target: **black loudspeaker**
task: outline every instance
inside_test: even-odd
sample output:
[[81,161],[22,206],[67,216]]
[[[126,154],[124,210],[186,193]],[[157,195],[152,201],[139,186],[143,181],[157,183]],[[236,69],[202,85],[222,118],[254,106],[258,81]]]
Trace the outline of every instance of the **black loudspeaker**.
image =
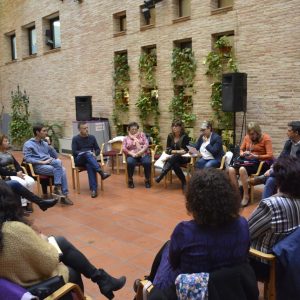
[[246,112],[247,108],[247,73],[228,73],[223,75],[222,80],[222,110],[225,112],[242,112],[240,111]]
[[92,101],[91,103],[92,96],[77,96],[75,97],[76,109],[76,120],[79,121],[88,121],[92,119]]

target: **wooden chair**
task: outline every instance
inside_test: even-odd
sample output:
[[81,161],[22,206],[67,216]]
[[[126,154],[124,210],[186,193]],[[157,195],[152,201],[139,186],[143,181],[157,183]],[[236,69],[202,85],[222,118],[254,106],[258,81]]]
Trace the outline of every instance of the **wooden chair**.
[[[43,194],[47,194],[47,186],[49,186],[51,195],[53,191],[53,176],[44,175],[40,174],[36,174],[34,170],[33,166],[31,163],[27,163],[23,161],[21,164],[22,168],[26,174],[30,176],[36,181],[37,181],[38,195],[40,196]],[[42,188],[42,194],[41,191],[41,186]]]
[[[155,157],[158,146],[153,144],[149,146],[151,159],[151,169],[150,184],[153,185],[153,180],[155,172],[154,164],[155,162]],[[126,184],[128,183],[128,179],[127,162],[127,157],[125,153],[122,153],[123,157],[123,163],[125,166],[125,178]],[[142,165],[141,163],[137,163],[137,165],[139,168],[139,176],[140,174],[140,168]]]
[[100,155],[102,161],[104,161],[104,158],[107,157],[111,158],[111,162],[112,172],[114,172],[114,163],[116,160],[116,166],[117,174],[119,175],[120,171],[119,173],[120,166],[118,165],[120,164],[119,157],[123,156],[122,155],[122,141],[115,141],[108,144],[111,145],[111,150],[105,151],[105,145],[107,144],[103,143],[101,146],[101,150]]
[[[77,193],[80,194],[80,185],[79,174],[84,171],[87,171],[85,167],[80,167],[75,165],[75,161],[73,155],[69,154],[69,156],[71,160],[71,165],[72,183],[73,189],[76,189]],[[104,162],[101,158],[99,163],[101,167],[104,166]],[[101,191],[103,191],[104,190],[103,185],[103,181],[101,177]],[[96,176],[97,184],[98,182],[98,176]]]
[[[180,165],[181,169],[186,173],[185,178],[186,176],[186,181],[189,182],[189,180],[193,171],[194,171],[194,166],[197,156],[191,155],[188,153],[184,156],[190,158],[190,162],[189,162],[185,164]],[[172,184],[173,171],[172,168],[164,178],[164,187],[167,188],[167,182],[169,179],[170,184]]]
[[255,249],[251,248],[250,248],[249,252],[250,256],[251,256],[268,261],[270,265],[270,273],[269,280],[264,282],[264,299],[272,300],[276,300],[276,289],[275,285],[276,275],[276,256],[272,254],[267,254]]
[[79,286],[73,283],[66,283],[66,284],[53,293],[49,296],[44,299],[47,300],[55,300],[60,299],[65,295],[68,293],[72,292],[73,293],[76,295],[76,300],[92,300],[92,298],[88,296],[85,296]]
[[[250,178],[253,178],[259,176],[261,172],[264,162],[265,161],[261,161],[258,168],[256,173],[251,175],[250,174]],[[249,183],[250,191],[250,203],[253,203],[254,199],[254,185],[250,185]]]

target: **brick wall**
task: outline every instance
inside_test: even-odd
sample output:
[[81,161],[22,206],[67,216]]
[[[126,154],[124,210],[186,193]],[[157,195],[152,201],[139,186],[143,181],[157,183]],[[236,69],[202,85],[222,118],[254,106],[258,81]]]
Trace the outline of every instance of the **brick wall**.
[[[112,77],[114,52],[127,49],[130,68],[130,120],[138,120],[138,114],[134,105],[138,97],[139,89],[138,62],[142,46],[155,44],[157,48],[157,77],[161,115],[160,122],[163,140],[169,131],[170,122],[169,103],[173,95],[170,64],[173,41],[187,38],[191,38],[198,65],[195,86],[197,92],[194,98],[194,112],[198,115],[194,133],[197,133],[201,121],[212,116],[209,102],[210,92],[210,83],[204,74],[205,68],[202,63],[204,56],[211,50],[211,34],[234,31],[234,45],[240,71],[248,73],[248,104],[247,121],[259,121],[264,131],[270,133],[273,139],[275,152],[280,152],[285,135],[287,121],[299,119],[300,84],[300,7],[298,1],[240,0],[234,1],[233,8],[213,15],[210,10],[214,5],[214,0],[199,1],[191,0],[191,18],[186,21],[173,23],[176,6],[176,0],[164,0],[156,5],[156,27],[140,31],[140,6],[143,0],[113,0],[109,1],[85,0],[80,4],[70,0],[13,0],[0,0],[0,100],[6,112],[10,111],[10,91],[18,85],[29,93],[31,116],[33,120],[63,121],[65,125],[65,136],[72,136],[71,122],[75,119],[75,95],[93,95],[93,117],[111,117],[113,106],[113,84]],[[61,49],[57,51],[48,51],[45,41],[43,18],[59,11],[61,26]],[[26,57],[27,49],[26,35],[23,26],[35,21],[37,36],[37,55],[31,58]],[[114,37],[113,14],[126,10],[127,30],[125,35]],[[16,62],[11,62],[9,39],[5,34],[14,31],[16,32],[18,58]],[[241,113],[237,113],[238,133],[241,121]]]

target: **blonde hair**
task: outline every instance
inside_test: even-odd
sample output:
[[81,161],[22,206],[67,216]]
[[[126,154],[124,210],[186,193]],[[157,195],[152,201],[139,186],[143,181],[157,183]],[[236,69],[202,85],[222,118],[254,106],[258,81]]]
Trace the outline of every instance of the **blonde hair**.
[[250,122],[247,127],[247,133],[248,133],[253,130],[255,132],[259,135],[260,138],[262,134],[262,132],[261,128],[259,124],[255,122]]

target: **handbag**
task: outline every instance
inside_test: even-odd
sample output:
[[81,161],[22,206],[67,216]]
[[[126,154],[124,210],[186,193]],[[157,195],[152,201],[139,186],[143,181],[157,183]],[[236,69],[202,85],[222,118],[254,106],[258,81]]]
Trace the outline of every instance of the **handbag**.
[[154,164],[155,167],[162,169],[167,159],[173,155],[168,154],[164,151],[159,158]]
[[246,157],[242,157],[240,156],[238,157],[233,160],[233,165],[231,165],[235,168],[239,168],[243,166],[243,167],[252,166],[258,165],[260,161],[256,159],[249,160],[248,161]]
[[62,276],[57,275],[34,285],[26,289],[33,295],[36,296],[40,299],[43,299],[47,297],[57,290],[61,287],[65,285],[65,282]]

